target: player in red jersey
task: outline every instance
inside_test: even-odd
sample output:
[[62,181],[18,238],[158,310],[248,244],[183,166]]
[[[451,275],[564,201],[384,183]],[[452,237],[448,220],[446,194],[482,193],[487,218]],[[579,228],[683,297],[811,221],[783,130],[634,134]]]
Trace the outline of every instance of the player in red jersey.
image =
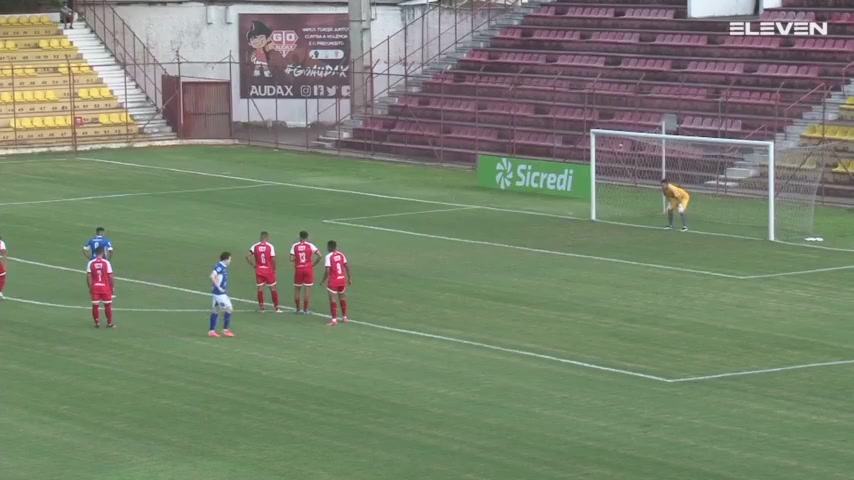
[[343,322],[348,322],[348,307],[345,295],[346,287],[352,284],[351,278],[351,274],[346,257],[343,253],[337,250],[337,241],[330,240],[327,245],[329,253],[325,256],[325,273],[320,285],[322,285],[328,281],[327,289],[330,303],[331,320],[327,325],[332,326],[338,325],[337,312],[336,297],[340,304]]
[[[321,254],[318,248],[308,241],[309,234],[305,231],[299,233],[300,241],[291,246],[290,255],[290,261],[294,263],[295,268],[294,287],[294,296],[296,309],[296,313],[301,313],[310,314],[310,300],[311,292],[314,282],[314,267],[321,261]],[[302,297],[302,306],[300,301],[301,291],[305,291]]]
[[246,258],[247,262],[254,267],[256,276],[257,294],[260,312],[265,312],[264,286],[269,287],[276,313],[282,313],[283,311],[280,307],[277,287],[276,266],[276,255],[274,246],[269,241],[269,233],[265,231],[260,233],[260,241],[251,247]]
[[105,250],[103,246],[99,246],[94,252],[96,256],[86,266],[87,280],[92,302],[92,314],[96,329],[100,327],[100,304],[104,303],[108,328],[114,328],[112,306],[112,287],[114,284],[114,279],[113,270],[110,262],[104,258]]
[[5,243],[0,236],[0,300],[3,300],[3,291],[5,286],[6,280],[6,267],[8,259],[6,247]]

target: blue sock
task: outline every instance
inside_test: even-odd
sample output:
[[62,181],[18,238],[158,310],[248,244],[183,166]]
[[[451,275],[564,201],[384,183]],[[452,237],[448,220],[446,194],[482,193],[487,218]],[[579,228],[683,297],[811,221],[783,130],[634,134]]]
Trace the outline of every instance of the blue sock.
[[230,312],[226,312],[224,316],[224,329],[228,330],[230,326],[232,313]]
[[212,331],[216,329],[218,318],[218,313],[211,313],[210,320],[210,330]]

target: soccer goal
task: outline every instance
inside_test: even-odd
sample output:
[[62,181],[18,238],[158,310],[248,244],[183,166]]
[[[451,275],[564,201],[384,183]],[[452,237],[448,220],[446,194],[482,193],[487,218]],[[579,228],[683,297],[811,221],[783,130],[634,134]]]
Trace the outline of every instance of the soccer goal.
[[781,150],[771,141],[757,141],[606,130],[591,130],[591,220],[649,228],[663,228],[666,224],[664,218],[665,201],[660,189],[660,180],[664,178],[689,192],[691,199],[686,215],[692,231],[728,236],[775,240],[800,240],[814,236],[814,215],[817,191],[827,158],[828,146],[799,147]]

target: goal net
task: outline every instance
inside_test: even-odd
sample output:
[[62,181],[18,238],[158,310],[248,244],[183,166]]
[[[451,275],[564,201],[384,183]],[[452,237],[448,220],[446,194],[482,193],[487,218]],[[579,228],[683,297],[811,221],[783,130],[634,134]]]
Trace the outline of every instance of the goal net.
[[[774,150],[774,142],[741,140],[605,130],[592,130],[591,135],[591,157],[592,185],[591,218],[598,221],[659,229],[667,225],[664,213],[666,204],[660,189],[660,180],[664,178],[689,192],[690,201],[686,217],[691,231],[730,236],[777,240],[801,240],[814,236],[814,212],[818,187],[830,150],[827,145]],[[673,222],[679,226],[678,218]]]

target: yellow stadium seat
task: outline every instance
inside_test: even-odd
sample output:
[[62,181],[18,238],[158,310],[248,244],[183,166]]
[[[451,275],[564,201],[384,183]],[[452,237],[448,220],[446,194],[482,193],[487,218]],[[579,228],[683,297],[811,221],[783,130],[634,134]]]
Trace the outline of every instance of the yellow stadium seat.
[[13,72],[15,77],[24,76],[26,75],[25,71],[23,67],[17,66],[19,67],[14,67],[14,71]]
[[12,75],[12,69],[9,67],[2,67],[4,68],[0,68],[0,76],[2,76],[7,77]]
[[18,17],[18,23],[22,25],[28,25],[30,24],[29,20],[29,17],[26,15],[22,15]]
[[98,99],[102,98],[100,89],[96,88],[90,88],[89,93],[90,97],[94,99]]
[[8,24],[8,17],[2,16],[0,16],[0,26],[4,26]]
[[848,133],[846,128],[833,125],[828,127],[826,137],[834,139],[843,140],[847,138],[847,133]]
[[11,103],[13,102],[13,98],[10,92],[2,92],[2,94],[0,94],[0,102],[5,103]]
[[23,93],[21,91],[17,91],[15,92],[14,93],[14,100],[16,103],[20,103],[24,101],[23,97]]
[[113,98],[113,94],[109,88],[105,87],[100,89],[100,95],[102,98],[109,99]]
[[90,92],[89,89],[81,89],[79,92],[79,94],[80,98],[85,99],[87,100],[93,98],[90,96]]
[[46,100],[49,101],[57,101],[58,97],[56,92],[52,90],[50,90],[46,92]]
[[44,49],[51,49],[49,40],[43,39],[39,41],[39,48]]
[[14,41],[10,40],[7,40],[5,44],[5,49],[8,50],[17,50],[17,45]]
[[20,119],[16,119],[15,122],[15,128],[18,129],[23,129],[22,120]]
[[55,118],[55,122],[58,128],[59,127],[65,127],[69,126],[67,119],[65,116],[58,116],[56,117]]
[[99,115],[99,121],[101,124],[108,125],[112,123],[108,114],[104,113]]
[[71,72],[74,74],[78,74],[82,73],[80,71],[79,65],[73,64],[75,65],[71,65]]
[[56,49],[60,48],[60,43],[58,39],[52,39],[48,41],[49,47],[50,48],[52,49]]
[[67,68],[68,67],[63,65],[58,67],[58,70],[60,74],[65,75],[67,76],[69,73],[69,69]]
[[28,76],[36,76],[37,74],[37,70],[33,67],[26,67],[25,70],[25,74]]
[[10,26],[14,26],[19,24],[19,18],[16,16],[12,16],[8,17],[8,23]]
[[55,118],[53,117],[45,117],[44,120],[44,124],[46,128],[54,128],[56,127]]
[[109,117],[110,123],[115,124],[122,124],[119,114],[113,113],[109,115]]
[[850,173],[854,174],[854,160],[840,160],[836,167],[831,172],[838,173]]
[[120,116],[121,120],[123,124],[132,124],[134,121],[132,117],[125,112],[122,112]]
[[60,44],[61,48],[68,49],[72,48],[74,46],[73,45],[71,41],[67,39],[62,39],[60,42]]
[[41,117],[37,117],[32,120],[33,126],[33,128],[43,128],[45,127],[43,119]]
[[32,91],[26,91],[24,92],[23,93],[23,100],[26,102],[32,102],[36,100]]
[[10,119],[9,124],[10,128],[16,128],[16,123],[15,119]]
[[91,66],[87,65],[81,65],[80,68],[80,72],[84,74],[89,74],[93,73],[93,70]]
[[39,18],[40,23],[46,25],[52,24],[53,23],[48,15],[41,15]]
[[35,101],[39,102],[43,102],[46,100],[45,93],[44,91],[37,91],[35,92],[34,93],[34,97]]
[[4,40],[0,40],[0,51],[5,50],[5,42]]
[[31,118],[24,118],[22,119],[21,120],[21,124],[22,128],[27,129],[31,128],[33,127],[32,120]]
[[818,131],[818,126],[816,125],[809,125],[803,135],[804,136],[812,137],[813,136],[819,136]]

